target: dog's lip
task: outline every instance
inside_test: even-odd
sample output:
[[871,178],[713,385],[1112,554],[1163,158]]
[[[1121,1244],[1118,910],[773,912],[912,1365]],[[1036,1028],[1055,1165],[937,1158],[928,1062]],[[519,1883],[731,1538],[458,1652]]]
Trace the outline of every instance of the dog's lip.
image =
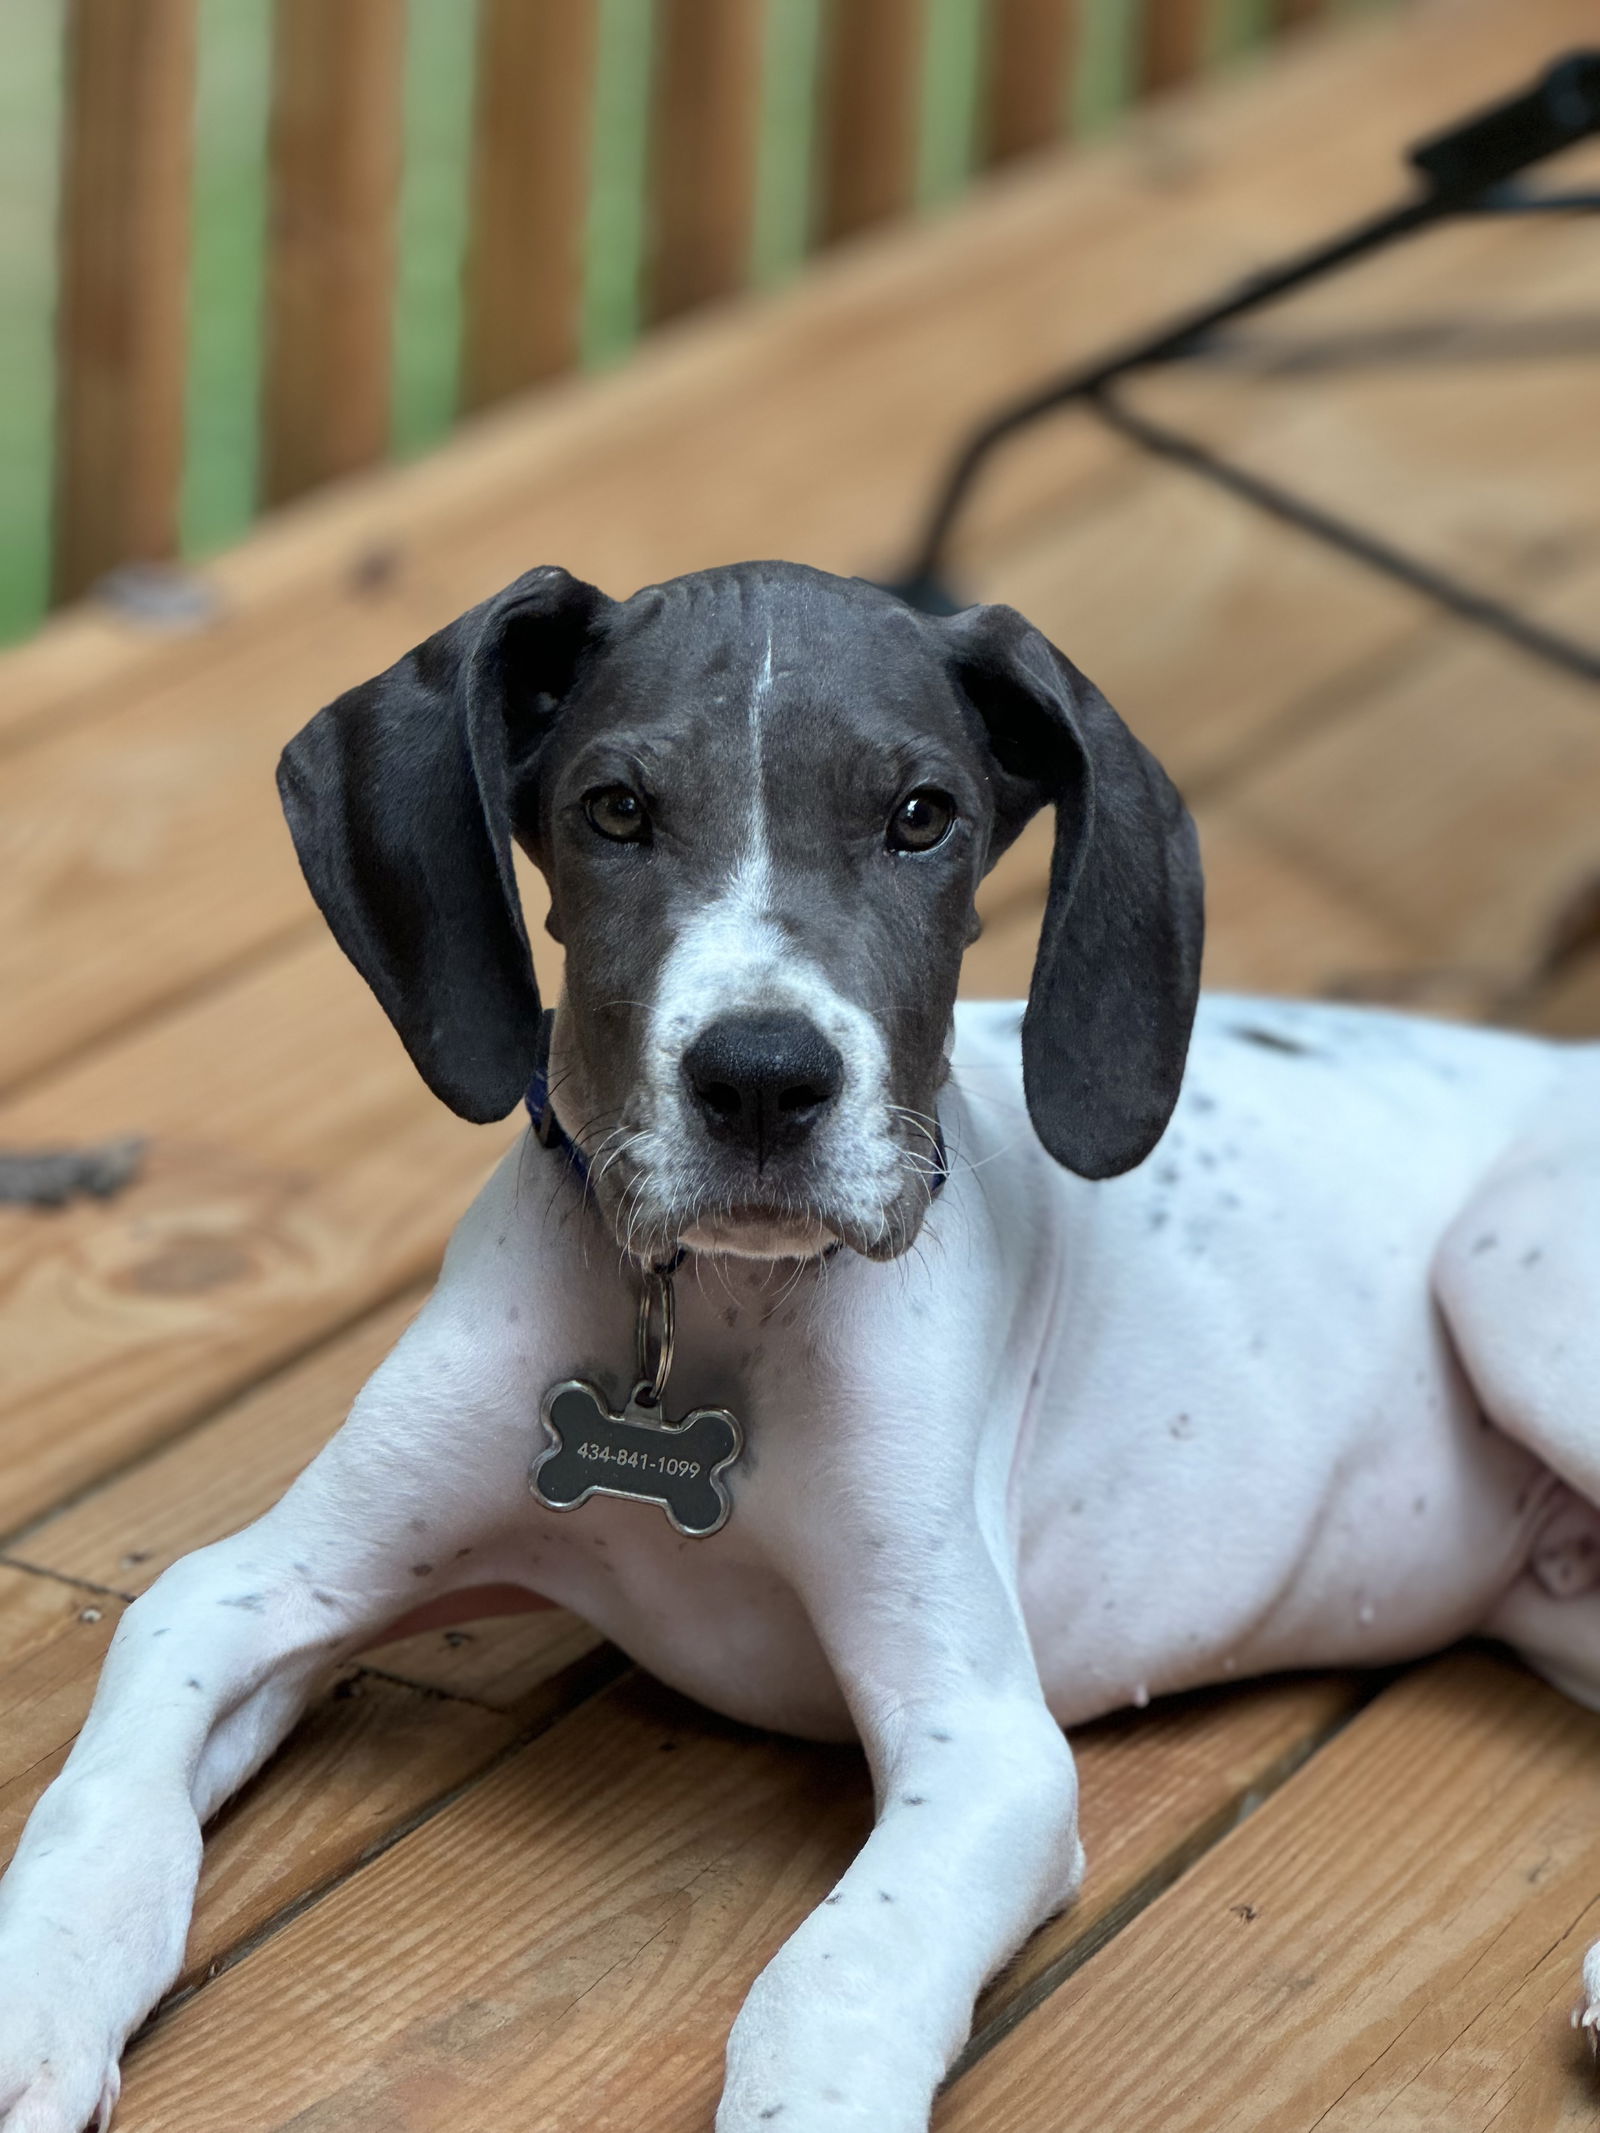
[[803,1230],[833,1230],[834,1225],[823,1210],[809,1206],[751,1201],[719,1204],[696,1212],[685,1227],[708,1231],[731,1232],[756,1229]]
[[811,1257],[826,1251],[838,1241],[838,1229],[814,1210],[747,1202],[710,1209],[680,1226],[680,1241],[691,1249],[705,1251],[731,1251],[757,1257]]

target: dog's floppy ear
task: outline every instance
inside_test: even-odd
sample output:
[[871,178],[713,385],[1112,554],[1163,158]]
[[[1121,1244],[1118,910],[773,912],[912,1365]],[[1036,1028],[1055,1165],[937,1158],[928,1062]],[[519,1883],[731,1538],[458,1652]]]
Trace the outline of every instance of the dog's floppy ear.
[[958,677],[984,722],[996,766],[997,848],[1008,842],[1041,803],[1054,803],[1056,826],[1047,902],[1023,1027],[1024,1086],[1031,1119],[1045,1147],[1058,1162],[1087,1179],[1114,1176],[1142,1162],[1160,1138],[1177,1101],[1197,998],[1203,930],[1202,878],[1193,822],[1171,782],[1088,679],[1014,609],[983,606],[952,618]]
[[334,936],[376,994],[428,1086],[453,1110],[476,1123],[504,1117],[522,1096],[535,1064],[541,1005],[513,871],[511,809],[513,778],[533,755],[611,601],[558,568],[533,570],[319,713],[285,748],[278,770],[279,789],[302,869]]

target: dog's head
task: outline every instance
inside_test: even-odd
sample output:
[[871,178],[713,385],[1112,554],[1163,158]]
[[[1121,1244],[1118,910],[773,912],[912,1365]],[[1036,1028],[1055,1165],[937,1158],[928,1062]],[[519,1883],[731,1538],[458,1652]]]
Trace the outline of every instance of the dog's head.
[[1090,683],[1014,611],[994,606],[931,620],[869,585],[786,564],[753,564],[697,573],[616,602],[555,568],[533,571],[313,718],[284,753],[279,782],[299,855],[317,901],[435,1093],[469,1120],[499,1119],[523,1096],[539,1048],[540,1004],[511,862],[514,839],[544,871],[567,974],[550,1075],[557,1117],[590,1159],[592,1188],[623,1242],[644,1259],[687,1245],[760,1257],[811,1255],[837,1238],[869,1256],[892,1257],[915,1238],[942,1157],[935,1114],[961,954],[977,930],[973,896],[983,874],[1041,805],[1057,811],[1049,894],[1023,1031],[1026,1098],[1036,1131],[1057,1161],[1087,1177],[1108,1177],[1144,1159],[1175,1104],[1197,992],[1202,896],[1191,821],[1170,783]]

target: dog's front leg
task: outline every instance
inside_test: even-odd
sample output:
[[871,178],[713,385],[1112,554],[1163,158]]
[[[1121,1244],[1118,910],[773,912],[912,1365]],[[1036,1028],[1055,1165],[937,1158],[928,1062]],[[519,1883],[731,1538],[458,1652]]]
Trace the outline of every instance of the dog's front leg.
[[[115,1636],[89,1718],[62,1772],[39,1800],[0,1889],[0,2128],[5,2133],[76,2133],[97,2114],[103,2124],[118,2094],[118,2058],[128,2035],[179,1974],[196,1886],[204,1821],[273,1752],[332,1665],[368,1642],[416,1600],[420,1527],[442,1571],[429,1591],[448,1588],[447,1565],[481,1534],[494,1506],[515,1498],[529,1438],[525,1417],[498,1428],[497,1359],[489,1342],[465,1339],[435,1303],[366,1388],[346,1426],[277,1506],[244,1532],[182,1558],[127,1610]],[[480,1460],[461,1458],[462,1437],[471,1435]]]
[[180,1970],[200,1862],[202,1821],[270,1754],[294,1721],[334,1649],[355,1627],[344,1604],[319,1605],[252,1531],[180,1560],[127,1612],[114,1638],[91,1713],[66,1766],[36,1806],[0,1890],[0,2124],[7,2133],[75,2133],[97,2113],[104,2124],[115,2101],[122,2044]]
[[873,1835],[838,1885],[758,1978],[732,2032],[718,2133],[763,2133],[770,2124],[794,2133],[924,2133],[936,2087],[967,2036],[977,1990],[1039,1923],[1072,1895],[1081,1873],[1075,1769],[1064,1737],[1046,1709],[1012,1587],[975,1528],[953,1534],[931,1505],[914,1530],[885,1534],[881,1502],[854,1527],[838,1505],[826,1547],[795,1574],[851,1706],[873,1769],[878,1809]]

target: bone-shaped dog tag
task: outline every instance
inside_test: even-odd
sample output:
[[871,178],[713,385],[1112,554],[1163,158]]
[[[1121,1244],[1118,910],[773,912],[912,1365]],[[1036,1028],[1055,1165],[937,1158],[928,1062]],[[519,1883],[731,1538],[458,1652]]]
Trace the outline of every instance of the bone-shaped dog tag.
[[723,1409],[697,1409],[675,1423],[640,1402],[645,1385],[636,1386],[621,1416],[613,1412],[593,1384],[571,1379],[554,1385],[545,1397],[541,1418],[551,1441],[534,1463],[529,1482],[536,1499],[550,1510],[574,1509],[595,1494],[637,1499],[660,1506],[678,1532],[697,1538],[715,1533],[726,1522],[732,1506],[722,1475],[742,1451],[742,1432],[734,1416]]

